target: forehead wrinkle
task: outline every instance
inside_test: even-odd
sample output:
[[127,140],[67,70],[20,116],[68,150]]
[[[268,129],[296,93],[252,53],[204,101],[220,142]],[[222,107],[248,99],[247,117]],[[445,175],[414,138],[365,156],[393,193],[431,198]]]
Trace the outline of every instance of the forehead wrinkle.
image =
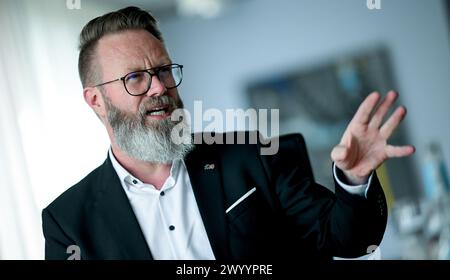
[[125,74],[131,71],[147,69],[165,64],[171,63],[170,59],[163,43],[147,32],[140,30],[129,30],[124,32],[108,35],[101,39],[104,43],[99,45],[101,45],[101,51],[106,54],[104,61],[106,63],[110,60],[115,60],[115,65],[121,65],[120,73]]

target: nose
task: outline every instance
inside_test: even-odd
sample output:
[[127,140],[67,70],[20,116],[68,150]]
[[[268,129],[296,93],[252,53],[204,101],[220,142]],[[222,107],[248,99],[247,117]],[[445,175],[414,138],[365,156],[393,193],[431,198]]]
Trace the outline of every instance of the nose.
[[152,77],[150,89],[147,91],[146,95],[149,96],[160,96],[164,94],[167,90],[165,86],[156,75],[152,76]]

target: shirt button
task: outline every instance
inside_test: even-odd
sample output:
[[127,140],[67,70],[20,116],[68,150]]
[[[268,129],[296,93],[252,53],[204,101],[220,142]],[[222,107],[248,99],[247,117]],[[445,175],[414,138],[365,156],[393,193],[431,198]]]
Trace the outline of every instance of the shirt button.
[[169,230],[173,231],[175,228],[173,225],[170,225],[169,228]]
[[134,183],[132,184],[137,184],[137,180],[134,179],[132,182]]
[[161,196],[164,196],[165,194],[164,190],[163,192],[162,190],[160,193]]

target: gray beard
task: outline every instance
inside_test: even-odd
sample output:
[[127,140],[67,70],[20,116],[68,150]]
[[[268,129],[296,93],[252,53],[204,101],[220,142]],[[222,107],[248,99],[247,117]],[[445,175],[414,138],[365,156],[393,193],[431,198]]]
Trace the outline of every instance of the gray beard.
[[146,116],[146,108],[156,104],[165,104],[169,103],[174,108],[183,108],[181,100],[178,103],[168,96],[154,97],[142,103],[139,109],[139,113],[135,116],[125,112],[114,106],[107,97],[103,95],[105,101],[107,112],[107,118],[112,129],[116,143],[121,150],[134,159],[151,163],[164,164],[170,163],[177,159],[183,159],[195,146],[191,143],[184,143],[176,144],[171,138],[171,132],[176,124],[178,128],[183,127],[183,133],[188,135],[183,135],[190,138],[190,131],[189,126],[184,119],[177,123],[172,121],[169,117],[162,120],[149,121]]

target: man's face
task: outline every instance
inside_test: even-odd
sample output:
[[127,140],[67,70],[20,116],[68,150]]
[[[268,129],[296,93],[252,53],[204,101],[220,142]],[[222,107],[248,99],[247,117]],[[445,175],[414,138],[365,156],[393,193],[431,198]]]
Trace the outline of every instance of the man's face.
[[[101,82],[110,81],[134,71],[152,68],[172,63],[163,44],[158,39],[148,32],[144,30],[130,30],[119,33],[105,36],[99,40],[97,51],[97,61],[102,74]],[[179,106],[182,104],[176,88],[167,90],[157,77],[153,76],[150,89],[147,93],[141,96],[132,96],[127,93],[122,81],[111,83],[104,86],[104,93],[113,105],[123,112],[137,116],[144,106],[149,111],[158,105],[160,97],[165,95],[173,102]],[[170,112],[177,108],[170,108],[168,113],[161,115],[147,115],[146,119],[149,124],[155,124],[164,119],[170,117]]]
[[[100,116],[105,124],[112,140],[123,151],[133,158],[144,161],[158,163],[168,163],[177,158],[182,158],[192,147],[188,145],[175,145],[171,139],[171,131],[176,124],[169,118],[174,109],[183,107],[176,88],[168,90],[157,77],[153,75],[150,88],[146,94],[139,96],[132,96],[126,91],[122,80],[104,85],[98,98],[102,99],[102,108]],[[99,40],[97,52],[98,62],[102,71],[102,82],[113,80],[132,72],[166,65],[172,63],[162,43],[147,31],[139,30],[134,30],[106,36]],[[155,113],[155,109],[164,108],[164,112]],[[186,126],[186,132],[190,129]]]

